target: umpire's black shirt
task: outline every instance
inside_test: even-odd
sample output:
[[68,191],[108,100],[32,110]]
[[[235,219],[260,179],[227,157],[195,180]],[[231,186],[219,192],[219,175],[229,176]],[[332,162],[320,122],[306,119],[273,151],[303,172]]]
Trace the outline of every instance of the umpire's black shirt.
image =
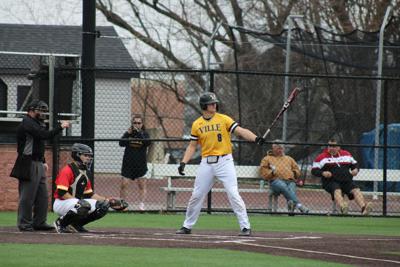
[[42,122],[36,119],[29,116],[25,116],[20,124],[17,129],[17,140],[18,146],[17,150],[19,155],[31,155],[34,161],[44,161],[44,139],[50,139],[62,131],[61,125],[56,126],[53,130],[47,130],[46,125]]

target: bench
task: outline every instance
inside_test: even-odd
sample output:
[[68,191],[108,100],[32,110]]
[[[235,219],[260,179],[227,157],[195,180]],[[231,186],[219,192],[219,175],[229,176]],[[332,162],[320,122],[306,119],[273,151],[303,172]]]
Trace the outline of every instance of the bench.
[[[167,178],[167,186],[159,188],[163,191],[167,193],[167,209],[175,209],[176,205],[176,194],[179,192],[193,192],[193,187],[177,187],[173,186],[172,179],[194,179],[198,166],[199,165],[185,165],[185,176],[179,176],[177,169],[179,164],[171,164],[149,163],[148,166],[150,178],[158,179]],[[257,182],[258,188],[238,188],[239,192],[248,193],[268,193],[268,209],[272,211],[276,212],[278,208],[278,195],[274,194],[269,188],[269,185],[259,176],[259,166],[250,166],[239,165],[235,166],[238,182],[242,180]],[[359,174],[354,179],[354,181],[367,182],[379,182],[383,181],[383,173],[382,169],[360,169]],[[387,170],[387,182],[400,182],[400,170]],[[363,194],[377,196],[382,194],[382,192],[367,192],[363,191]],[[225,192],[224,188],[212,188],[212,192]],[[313,188],[311,189],[305,188],[305,190],[324,191],[320,185],[315,185],[320,187],[319,189]],[[400,195],[400,192],[388,192],[388,195]],[[333,210],[336,210],[335,202],[333,200]]]
[[[163,191],[167,192],[167,209],[175,209],[176,197],[177,192],[192,192],[194,188],[190,187],[177,187],[173,186],[172,179],[193,179],[195,178],[198,165],[186,165],[185,170],[185,176],[180,176],[177,171],[178,165],[174,164],[151,164],[151,166],[148,166],[151,178],[162,178],[167,177],[167,186],[159,188]],[[258,184],[257,188],[238,188],[239,192],[248,193],[270,193],[270,191],[265,180],[260,177],[258,173],[260,167],[256,166],[235,166],[238,179],[237,181],[245,179],[249,181],[253,180],[257,182]],[[277,196],[269,194],[271,197],[269,202],[272,210],[272,203],[274,203],[274,208],[277,208]],[[212,188],[211,192],[225,192],[225,188]]]

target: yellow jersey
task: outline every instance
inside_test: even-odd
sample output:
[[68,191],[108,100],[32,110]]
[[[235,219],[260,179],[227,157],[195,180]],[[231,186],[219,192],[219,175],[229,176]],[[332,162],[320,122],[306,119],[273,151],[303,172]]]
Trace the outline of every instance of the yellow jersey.
[[238,123],[228,116],[219,113],[215,113],[214,116],[209,119],[206,119],[202,116],[193,122],[191,132],[191,140],[196,141],[200,144],[201,148],[201,153],[202,157],[213,156],[218,156],[232,153],[231,133],[233,132],[238,125]]

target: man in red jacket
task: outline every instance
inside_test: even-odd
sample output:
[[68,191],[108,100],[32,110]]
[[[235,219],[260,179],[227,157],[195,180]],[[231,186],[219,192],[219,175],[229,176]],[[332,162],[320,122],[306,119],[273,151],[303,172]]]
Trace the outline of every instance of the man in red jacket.
[[360,189],[353,181],[353,177],[357,175],[359,171],[357,162],[349,152],[340,148],[335,139],[330,139],[328,142],[328,148],[323,151],[315,160],[312,167],[312,174],[322,178],[322,185],[323,189],[331,194],[332,198],[340,209],[342,214],[348,214],[348,205],[344,200],[343,195],[347,195],[350,200],[355,200],[355,201],[361,209],[362,215],[368,215],[372,210],[372,205],[370,202],[366,203]]

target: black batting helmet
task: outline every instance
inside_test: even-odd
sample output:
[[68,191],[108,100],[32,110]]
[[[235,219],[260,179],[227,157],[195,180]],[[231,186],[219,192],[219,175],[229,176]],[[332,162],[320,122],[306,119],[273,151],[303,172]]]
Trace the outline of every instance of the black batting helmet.
[[89,155],[93,156],[93,153],[92,148],[84,144],[78,143],[74,143],[72,146],[71,151],[71,155],[73,159],[79,162],[81,162],[80,156],[83,154]]
[[35,110],[39,110],[43,112],[47,112],[49,109],[47,103],[41,100],[35,99],[36,100],[32,100],[27,107],[27,110],[30,111]]
[[200,96],[199,103],[202,110],[206,110],[208,104],[219,103],[219,101],[214,93],[209,92],[205,92]]

